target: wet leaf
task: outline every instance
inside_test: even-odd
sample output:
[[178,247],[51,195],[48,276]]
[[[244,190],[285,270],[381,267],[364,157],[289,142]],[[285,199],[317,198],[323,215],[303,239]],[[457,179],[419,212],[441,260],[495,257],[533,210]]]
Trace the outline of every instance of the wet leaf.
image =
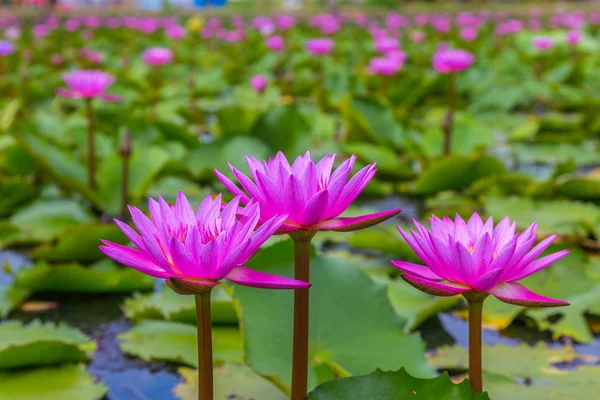
[[[165,285],[160,292],[148,294],[137,294],[133,297],[126,300],[123,306],[123,310],[126,316],[130,319],[136,320],[145,319],[161,319],[192,324],[196,324],[196,316],[194,300],[192,296],[182,296],[177,294]],[[237,324],[237,317],[230,296],[221,286],[216,286],[211,293],[211,315],[213,324]]]
[[103,253],[98,249],[102,239],[122,244],[127,244],[127,239],[115,224],[82,224],[74,226],[63,232],[55,243],[42,245],[31,252],[31,256],[36,259],[43,259],[52,262],[67,262],[71,261],[88,262],[93,262],[105,257]]
[[[396,368],[405,367],[418,377],[432,377],[432,371],[423,359],[424,346],[418,336],[405,334],[401,331],[406,322],[396,315],[386,295],[385,286],[375,283],[351,261],[313,255],[311,270],[311,306],[309,370],[309,389],[313,388],[324,380],[332,378],[332,373],[343,375],[366,373],[376,368]],[[287,391],[290,384],[292,342],[293,296],[292,291],[274,291],[234,286],[234,299],[238,301],[240,321],[243,327],[246,361],[254,370],[271,379]],[[289,240],[274,245],[262,251],[247,265],[252,268],[283,276],[293,276],[293,244]]]
[[474,393],[468,382],[464,381],[459,384],[453,383],[447,373],[433,379],[418,379],[411,376],[403,368],[395,372],[378,370],[368,375],[358,376],[334,380],[321,384],[308,396],[308,400],[361,400],[365,399],[374,400],[433,400],[489,400],[487,393]]
[[[284,400],[288,398],[274,385],[254,372],[248,367],[244,365],[230,364],[225,364],[214,367],[214,400]],[[182,400],[196,400],[198,383],[196,370],[182,367],[179,371],[185,381],[177,385],[174,389],[174,393]]]
[[88,400],[101,400],[108,389],[101,383],[97,383],[94,379],[85,369],[84,365],[68,365],[63,367],[26,370],[0,373],[0,398],[14,400],[63,400],[67,399]]
[[[600,388],[600,384],[596,378],[600,371],[600,367],[579,367],[575,369],[561,370],[556,366],[562,363],[570,363],[581,359],[572,348],[548,348],[545,344],[541,343],[533,347],[523,344],[513,347],[503,345],[489,346],[483,346],[484,389],[488,391],[492,399],[545,400],[561,400],[572,397],[576,394],[582,398],[593,398]],[[468,365],[468,351],[461,347],[442,347],[428,359],[441,369],[466,370]]]
[[90,338],[78,330],[67,326],[63,324],[57,325],[50,323],[43,323],[37,320],[23,326],[19,321],[10,321],[0,324],[0,336],[2,340],[0,344],[0,370],[13,369],[17,368],[58,364],[68,362],[88,361],[88,353],[95,351],[95,343],[90,341]]
[[4,284],[0,286],[0,318],[7,316],[9,312],[16,308],[26,300],[30,296],[31,292],[29,289],[24,288],[12,285],[13,284]]
[[593,204],[573,201],[552,200],[536,202],[530,199],[521,197],[489,197],[484,205],[488,214],[494,216],[496,220],[509,216],[517,222],[517,227],[522,230],[526,228],[534,222],[538,222],[538,231],[542,234],[547,236],[554,233],[566,235],[581,234],[585,236],[590,233],[600,233],[600,209]]
[[79,264],[70,264],[50,265],[44,262],[37,263],[33,268],[18,274],[16,282],[21,287],[32,291],[47,292],[96,293],[123,293],[135,291],[149,291],[154,287],[154,279],[132,268],[119,268],[112,261],[105,260],[97,263],[90,267],[86,267]]
[[417,178],[415,185],[415,193],[422,195],[431,195],[446,190],[460,190],[465,188],[479,179],[488,176],[503,175],[506,170],[502,163],[497,159],[490,157],[477,158],[460,156],[452,156],[435,162]]
[[[173,322],[145,320],[139,323],[129,331],[118,336],[121,349],[126,353],[143,358],[148,361],[155,360],[164,360],[193,366],[197,366],[197,334],[195,326],[187,324]],[[213,356],[215,364],[242,362],[243,354],[242,339],[238,328],[213,327]]]

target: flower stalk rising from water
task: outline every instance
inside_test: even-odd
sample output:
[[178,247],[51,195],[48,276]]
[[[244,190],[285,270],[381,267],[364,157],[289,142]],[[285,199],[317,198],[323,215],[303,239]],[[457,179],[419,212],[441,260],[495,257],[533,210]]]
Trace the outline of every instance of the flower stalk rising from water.
[[519,234],[515,234],[516,224],[506,217],[495,226],[491,217],[484,223],[476,212],[466,223],[458,214],[454,221],[448,217],[441,219],[435,216],[430,217],[431,231],[414,220],[416,230],[411,229],[409,234],[398,228],[403,238],[425,264],[424,266],[401,261],[392,261],[392,265],[400,269],[403,279],[416,288],[426,293],[439,296],[451,296],[460,294],[468,301],[469,323],[469,375],[472,388],[477,392],[483,392],[482,375],[481,340],[483,302],[490,294],[506,303],[530,307],[552,307],[569,305],[564,301],[552,299],[533,292],[516,282],[550,265],[568,254],[570,250],[563,250],[538,258],[548,247],[556,236],[548,237],[535,246],[537,222]]
[[[246,158],[252,179],[230,165],[231,170],[241,185],[241,189],[223,174],[215,170],[217,177],[233,195],[238,196],[242,204],[248,206],[256,201],[260,208],[261,223],[276,215],[288,215],[276,233],[286,233],[293,239],[295,258],[295,279],[308,282],[310,277],[310,252],[311,240],[318,231],[337,231],[346,232],[362,229],[384,221],[398,214],[400,209],[352,218],[338,217],[346,210],[365,188],[376,173],[375,164],[366,166],[350,178],[351,171],[356,160],[354,155],[342,163],[337,169],[333,170],[335,155],[328,155],[315,164],[308,153],[298,157],[292,165],[280,151],[276,157],[263,162],[250,157]],[[309,314],[309,288],[295,289],[294,302],[294,327],[291,400],[306,400],[307,392]]]
[[243,266],[269,237],[279,229],[288,216],[274,216],[263,223],[258,229],[260,206],[252,201],[240,212],[239,206],[240,198],[236,198],[222,209],[221,195],[214,199],[208,196],[195,212],[185,196],[179,191],[175,205],[169,205],[162,198],[149,200],[150,218],[134,207],[129,208],[133,222],[139,233],[123,222],[115,220],[119,227],[136,248],[132,248],[107,241],[99,249],[116,261],[154,277],[165,279],[169,287],[179,294],[195,296],[198,336],[198,356],[199,400],[213,400],[212,342],[210,308],[210,292],[223,278],[241,285],[261,288],[284,289],[309,288],[309,283],[252,270]]

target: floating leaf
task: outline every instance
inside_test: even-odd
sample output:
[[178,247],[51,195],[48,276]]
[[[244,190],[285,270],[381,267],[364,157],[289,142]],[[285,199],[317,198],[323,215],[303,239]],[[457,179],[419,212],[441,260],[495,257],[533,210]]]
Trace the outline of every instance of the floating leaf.
[[489,197],[484,205],[488,214],[493,216],[498,220],[508,215],[517,222],[517,227],[522,230],[526,228],[534,222],[538,222],[538,231],[545,235],[556,233],[566,235],[580,233],[586,236],[590,233],[598,233],[600,226],[600,208],[590,203],[567,201],[542,201],[536,202],[530,199],[521,197]]
[[348,137],[351,142],[362,141],[367,141],[373,143],[392,143],[397,147],[404,146],[405,135],[401,126],[395,119],[392,109],[385,106],[374,99],[362,97],[353,97],[343,109],[344,113],[344,118],[348,121],[349,129]]
[[460,297],[456,296],[450,297],[444,297],[432,296],[415,289],[402,280],[398,281],[391,281],[388,286],[388,295],[396,313],[407,320],[406,329],[410,331],[414,330],[424,321],[440,312],[453,308],[460,301]]
[[[126,300],[123,306],[123,310],[126,316],[130,319],[136,320],[145,319],[161,319],[192,324],[196,324],[196,316],[194,300],[192,296],[186,296],[178,295],[169,288],[165,286],[160,292],[148,294],[137,294],[133,297]],[[230,296],[221,286],[216,286],[211,293],[211,315],[213,324],[237,324],[237,317]]]
[[433,379],[418,379],[411,376],[403,368],[395,372],[378,370],[368,375],[358,376],[334,380],[321,384],[308,396],[308,400],[362,400],[366,399],[373,400],[434,400],[489,400],[487,393],[474,393],[468,382],[464,381],[459,384],[453,383],[447,373]]
[[99,400],[103,398],[108,389],[101,383],[96,383],[94,379],[85,369],[84,365],[68,365],[63,367],[26,370],[0,373],[0,399],[15,400],[62,400],[66,399],[89,400]]
[[310,132],[310,124],[308,120],[300,111],[297,105],[291,104],[277,107],[270,109],[256,125],[253,135],[267,143],[273,151],[288,151],[294,148],[297,140],[302,136]]
[[394,226],[378,225],[370,228],[357,231],[352,233],[348,240],[348,244],[354,248],[368,250],[375,250],[387,255],[393,256],[399,258],[405,259],[417,260],[415,253],[406,243],[401,237],[397,230]]
[[517,145],[513,147],[515,158],[522,163],[563,163],[572,160],[578,165],[593,165],[598,163],[598,146],[592,143],[574,144],[563,143],[559,145],[553,144]]
[[[181,323],[161,321],[142,321],[129,331],[118,336],[121,349],[126,353],[137,356],[149,361],[154,360],[165,360],[195,366],[197,365],[197,334],[195,326]],[[243,357],[242,339],[238,328],[213,327],[213,353],[214,363],[241,362]]]
[[37,263],[33,268],[18,274],[16,282],[19,286],[33,291],[54,292],[89,293],[123,293],[135,291],[149,291],[154,287],[154,279],[131,268],[118,268],[112,261],[105,260],[97,263],[91,267],[86,267],[79,264],[72,264],[50,265],[43,262]]
[[[254,372],[248,367],[244,365],[230,364],[215,366],[214,373],[214,400],[284,400],[288,398],[274,385]],[[179,384],[175,387],[174,392],[181,400],[196,400],[198,383],[197,374],[196,370],[182,367],[179,371],[185,381]]]
[[579,177],[576,177],[569,179],[560,186],[559,193],[564,196],[573,199],[579,200],[596,201],[600,201],[600,172],[599,174]]
[[52,240],[74,226],[83,223],[88,223],[93,221],[92,215],[78,202],[66,199],[55,199],[53,200],[39,200],[23,208],[16,213],[9,219],[10,223],[21,230],[21,237],[29,242]]
[[13,284],[7,284],[5,285],[0,285],[0,318],[4,318],[11,311],[16,308],[26,300],[30,296],[31,292],[29,289],[24,288],[12,285]]
[[71,261],[88,262],[94,262],[106,256],[98,249],[102,239],[122,244],[127,243],[127,239],[115,224],[81,224],[71,228],[60,235],[56,243],[43,245],[33,250],[31,256],[37,259],[42,259],[53,262],[67,262]]
[[50,365],[71,362],[88,361],[87,353],[95,350],[95,342],[90,342],[90,338],[78,330],[62,324],[56,325],[49,323],[45,324],[39,321],[34,321],[27,325],[23,325],[17,321],[8,321],[0,325],[0,336],[2,340],[0,344],[0,370],[37,366]]
[[465,188],[477,180],[486,176],[503,175],[506,170],[502,163],[497,159],[490,157],[477,157],[454,156],[442,159],[434,163],[425,171],[420,175],[415,184],[415,193],[422,195],[431,195],[446,190],[460,190]]
[[[405,322],[396,315],[386,295],[384,286],[375,283],[350,261],[318,256],[313,254],[311,264],[311,309],[308,386],[310,390],[323,381],[332,377],[332,372],[343,375],[367,373],[375,368],[396,368],[405,367],[418,377],[432,377],[432,371],[423,359],[424,346],[418,336],[403,334],[402,329]],[[239,302],[239,318],[243,327],[246,361],[254,370],[271,379],[287,391],[291,380],[293,297],[292,291],[273,291],[234,286],[234,299]],[[283,276],[293,276],[293,245],[288,239],[263,250],[247,265],[252,268]]]
[[[511,347],[505,345],[483,346],[484,389],[488,391],[492,399],[541,400],[561,400],[575,396],[579,398],[594,398],[600,387],[597,377],[600,371],[600,367],[581,367],[569,370],[562,370],[557,367],[558,364],[580,360],[579,356],[570,348],[549,348],[541,343],[533,347],[523,344]],[[429,360],[441,369],[466,370],[468,365],[468,350],[458,346],[439,348]]]

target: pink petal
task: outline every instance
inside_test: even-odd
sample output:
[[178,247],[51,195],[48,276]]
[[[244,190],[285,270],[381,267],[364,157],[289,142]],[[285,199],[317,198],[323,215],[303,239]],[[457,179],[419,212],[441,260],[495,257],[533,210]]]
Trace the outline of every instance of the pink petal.
[[174,268],[180,272],[182,277],[206,278],[199,267],[197,258],[196,260],[192,253],[186,249],[184,245],[176,238],[172,238],[170,241],[170,252]]
[[159,278],[165,278],[169,276],[166,272],[155,263],[154,260],[145,253],[138,250],[107,241],[102,241],[104,245],[99,247],[99,248],[105,255],[122,264],[136,269],[148,275]]
[[530,307],[552,307],[569,305],[569,303],[561,300],[557,300],[539,295],[529,290],[522,285],[514,282],[505,282],[497,285],[488,292],[496,297],[500,300],[506,303]]
[[217,170],[214,168],[214,172],[220,182],[235,196],[240,196],[243,204],[246,204],[250,200],[248,196],[240,189],[228,178]]
[[143,246],[140,235],[128,225],[125,223],[116,219],[113,220],[116,224],[130,241],[139,249],[142,250]]
[[422,278],[409,274],[403,274],[402,278],[417,289],[429,294],[439,296],[452,296],[464,293],[472,289],[471,288],[458,284],[437,282]]
[[481,218],[478,213],[475,212],[470,218],[467,224],[467,227],[469,231],[471,236],[471,240],[475,243],[480,236],[480,233],[483,227],[483,222]]
[[493,261],[493,254],[492,239],[489,233],[484,233],[479,239],[475,245],[472,256],[473,257],[474,265],[475,270],[474,271],[475,276],[479,276],[483,274],[487,270],[489,266]]
[[344,210],[356,199],[369,183],[376,173],[375,164],[368,165],[370,166],[365,167],[358,172],[348,181],[336,203],[336,206],[340,209]]
[[237,266],[225,278],[229,280],[241,285],[260,288],[281,289],[291,289],[306,288],[310,287],[310,283],[257,271],[241,266]]
[[327,209],[329,198],[329,194],[327,190],[323,190],[316,193],[308,202],[301,215],[299,222],[302,226],[311,227],[321,222],[324,215]]
[[357,217],[352,217],[336,218],[324,221],[321,223],[315,226],[315,229],[325,231],[349,232],[367,228],[385,221],[397,215],[401,212],[401,208]]
[[547,238],[543,240],[524,256],[518,264],[514,267],[514,271],[519,271],[524,268],[528,265],[546,250],[552,242],[555,239],[556,235],[552,235]]
[[122,101],[122,97],[117,95],[103,93],[98,96],[103,100],[109,102],[118,102]]
[[454,240],[468,247],[470,241],[470,237],[469,232],[467,228],[467,225],[460,215],[456,214],[455,219],[454,229],[453,236]]
[[460,279],[457,281],[467,284],[472,284],[475,276],[475,264],[472,256],[464,245],[459,242],[456,242],[452,250],[452,256],[455,261],[454,266],[458,274]]
[[432,271],[428,267],[407,262],[401,261],[392,260],[391,263],[393,265],[404,273],[416,276],[429,280],[435,281],[439,281],[444,280]]
[[179,190],[177,196],[175,206],[175,216],[180,225],[181,224],[191,226],[196,226],[198,222],[196,219],[196,214],[188,200],[181,190]]
[[498,269],[493,269],[489,271],[484,274],[473,284],[473,288],[479,291],[483,292],[487,291],[496,285],[499,281],[502,274],[504,270],[501,268],[496,268]]
[[516,271],[508,277],[507,281],[517,281],[522,279],[528,276],[545,268],[559,260],[569,254],[570,250],[566,249],[551,254],[541,258],[531,263],[524,268],[519,271]]
[[69,89],[63,88],[58,88],[57,90],[56,88],[56,93],[61,96],[73,99],[79,99],[83,97],[77,92]]

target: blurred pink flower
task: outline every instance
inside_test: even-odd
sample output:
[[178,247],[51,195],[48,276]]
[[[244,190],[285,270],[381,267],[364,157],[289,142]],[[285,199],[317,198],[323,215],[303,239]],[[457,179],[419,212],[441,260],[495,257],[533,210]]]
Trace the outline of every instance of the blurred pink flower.
[[566,39],[568,44],[572,46],[576,46],[577,45],[581,42],[582,38],[582,33],[579,31],[574,30],[572,31],[568,31],[566,34]]
[[398,41],[396,38],[386,37],[380,37],[382,38],[377,38],[374,43],[374,47],[375,51],[385,53],[391,51],[397,50],[399,46]]
[[515,223],[507,217],[494,227],[491,217],[484,223],[476,212],[466,223],[458,214],[453,222],[448,216],[442,220],[435,216],[430,217],[431,231],[415,220],[416,231],[410,230],[410,235],[398,227],[403,238],[425,264],[424,266],[402,261],[392,261],[393,265],[401,270],[403,278],[413,286],[427,293],[439,296],[450,296],[471,292],[488,293],[507,303],[532,307],[547,307],[568,305],[570,303],[545,297],[535,293],[516,282],[545,268],[568,254],[570,250],[562,250],[537,259],[554,239],[555,235],[545,239],[532,248],[537,238],[536,222],[521,234],[515,234]]
[[477,39],[478,34],[478,30],[474,27],[468,26],[469,27],[464,27],[460,29],[459,35],[462,40],[469,42],[471,42]]
[[256,75],[251,78],[250,83],[251,86],[254,91],[258,93],[262,93],[266,88],[268,84],[268,82],[267,78],[263,75]]
[[390,76],[396,74],[401,68],[404,62],[400,58],[396,58],[386,56],[380,57],[372,58],[367,68],[367,71],[372,74],[386,76]]
[[114,221],[136,248],[132,248],[107,241],[102,241],[101,251],[109,257],[120,263],[157,278],[180,280],[188,284],[210,287],[216,286],[223,278],[245,286],[280,289],[310,287],[309,283],[253,270],[243,266],[274,233],[282,224],[286,216],[274,216],[255,230],[259,220],[259,207],[256,203],[248,204],[240,213],[238,197],[221,210],[221,194],[215,199],[206,196],[196,213],[183,193],[179,191],[175,206],[167,204],[160,196],[158,201],[149,198],[150,219],[135,207],[129,207],[133,222],[138,231],[133,230],[129,225],[117,220]]
[[448,73],[454,73],[462,71],[468,68],[474,63],[475,59],[474,55],[466,50],[459,49],[441,48],[443,49],[438,49],[432,58],[432,64],[434,69],[438,72],[443,74]]
[[413,41],[415,43],[423,43],[425,40],[425,35],[422,31],[418,30],[414,30],[410,32],[409,36],[412,42]]
[[317,55],[322,55],[330,53],[334,47],[334,42],[332,39],[322,38],[315,39],[311,39],[306,42],[306,49],[309,53]]
[[278,35],[274,35],[267,38],[265,42],[266,47],[270,50],[276,52],[280,52],[284,50],[284,40],[282,36]]
[[146,64],[152,66],[159,66],[172,63],[174,59],[174,56],[172,50],[168,48],[155,47],[148,49],[143,52],[143,59]]
[[5,40],[0,40],[0,57],[4,57],[12,54],[15,52],[16,48],[13,42]]
[[105,93],[106,89],[115,82],[115,78],[111,75],[105,72],[96,70],[77,70],[63,74],[63,79],[69,88],[68,89],[62,88],[57,89],[57,94],[61,96],[76,99],[88,99],[99,98],[103,100],[112,102],[121,100],[122,99],[118,96]]
[[551,49],[554,45],[554,41],[551,37],[545,36],[535,36],[532,40],[532,44],[534,48],[541,51],[545,51]]
[[185,38],[186,34],[187,33],[185,28],[179,25],[170,25],[163,30],[165,30],[165,34],[168,38],[173,40],[177,40]]

